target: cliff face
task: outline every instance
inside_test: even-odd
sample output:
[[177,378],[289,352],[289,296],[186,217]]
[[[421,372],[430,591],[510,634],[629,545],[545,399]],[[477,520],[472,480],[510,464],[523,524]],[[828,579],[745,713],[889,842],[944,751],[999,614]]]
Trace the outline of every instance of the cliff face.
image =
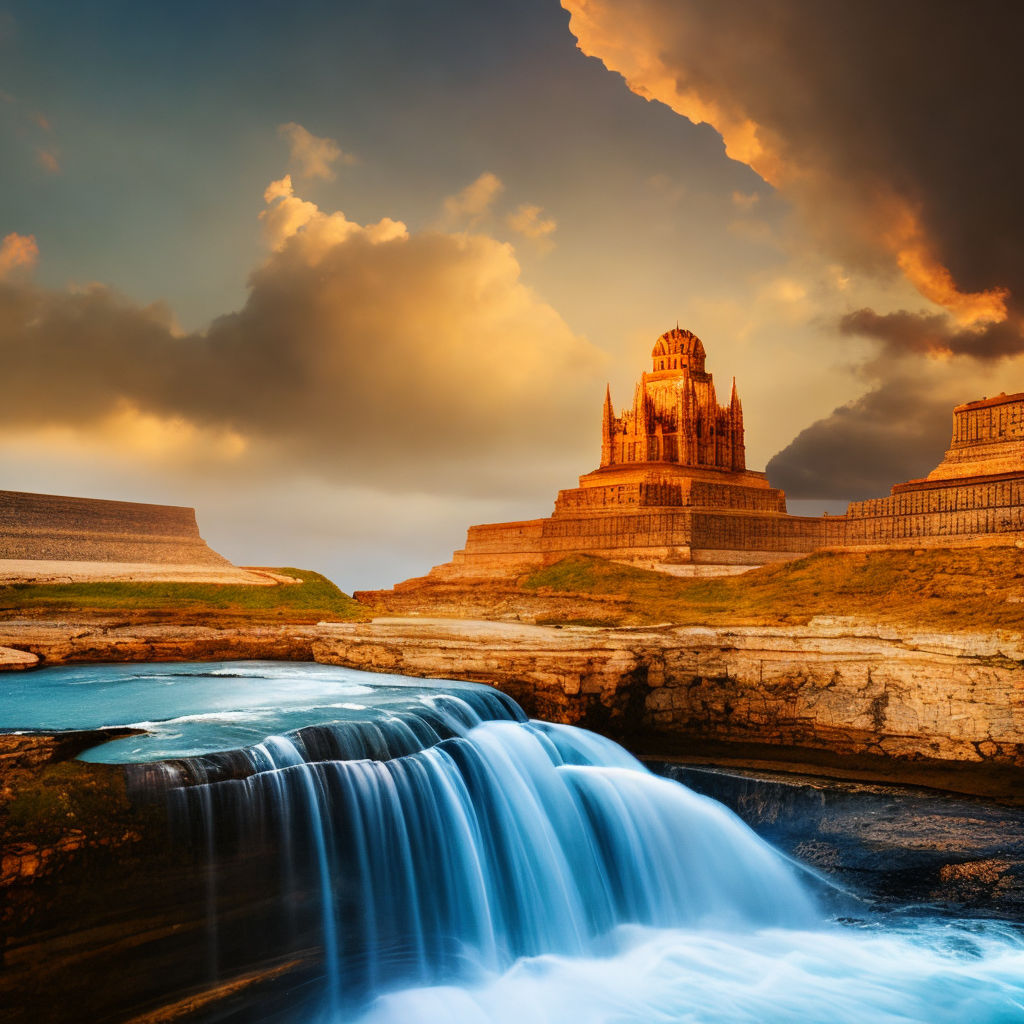
[[910,762],[969,763],[1017,769],[1024,767],[1024,644],[1019,634],[908,634],[850,620],[818,619],[799,627],[666,627],[658,629],[563,628],[449,620],[393,620],[322,626],[312,649],[317,660],[372,670],[486,682],[505,690],[536,716],[596,728],[647,750],[693,749],[707,743],[758,744],[771,748]]
[[260,659],[295,661],[313,660],[312,641],[319,627],[293,624],[281,625],[257,625],[205,626],[158,623],[127,624],[118,622],[68,623],[49,620],[0,622],[0,666],[0,670],[94,662],[193,661]]
[[[193,1017],[198,1008],[226,1001],[283,973],[293,975],[303,965],[298,957],[284,958],[273,948],[274,934],[263,902],[252,895],[267,888],[266,873],[260,874],[261,851],[244,851],[213,882],[201,851],[183,842],[169,829],[164,798],[131,791],[123,766],[84,763],[72,759],[81,751],[130,730],[0,736],[0,1000],[0,1018],[7,1024],[75,1024],[82,1021],[125,1021],[152,1024]],[[246,958],[231,957],[229,940],[221,977],[216,979],[206,949],[210,923],[207,917],[211,885],[230,896],[224,928],[249,937]],[[263,1006],[262,997],[253,997],[253,1005]]]
[[[649,769],[724,803],[770,843],[873,904],[883,906],[914,904],[955,906],[960,914],[1024,918],[1024,810],[901,786],[871,785],[796,775],[688,766],[684,764],[650,761]],[[862,914],[864,907],[836,905],[837,892],[822,893],[838,913]]]
[[1024,640],[1019,632],[931,633],[844,619],[818,618],[806,625],[626,628],[547,626],[451,619],[379,619],[372,622],[218,628],[199,626],[101,624],[74,626],[50,622],[8,622],[0,630],[0,643],[17,649],[6,656],[12,668],[36,655],[41,663],[262,658],[316,661],[422,677],[465,679],[490,684],[510,694],[533,716],[590,727],[626,742],[634,750],[653,753],[742,751],[769,760],[803,760],[822,765],[830,758],[860,759],[892,765],[958,765],[961,774],[940,784],[955,788],[968,785],[964,765],[1017,778],[1024,763]]

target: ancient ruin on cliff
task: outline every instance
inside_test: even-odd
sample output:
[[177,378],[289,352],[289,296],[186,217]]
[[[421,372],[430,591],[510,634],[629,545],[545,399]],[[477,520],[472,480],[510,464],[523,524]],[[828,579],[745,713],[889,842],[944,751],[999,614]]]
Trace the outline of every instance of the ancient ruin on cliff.
[[433,578],[487,576],[525,570],[574,554],[590,554],[681,574],[724,574],[767,562],[786,560],[822,548],[918,546],[1024,541],[1024,394],[1004,395],[955,408],[953,439],[944,461],[925,479],[895,485],[889,497],[851,503],[845,516],[801,517],[788,515],[784,491],[771,487],[764,473],[746,470],[743,413],[734,380],[728,405],[719,405],[712,375],[705,370],[705,347],[693,333],[676,327],[659,337],[652,351],[652,370],[641,375],[631,407],[617,416],[608,391],[603,404],[600,467],[580,477],[578,487],[559,492],[551,518],[470,527],[465,548],[430,573]]

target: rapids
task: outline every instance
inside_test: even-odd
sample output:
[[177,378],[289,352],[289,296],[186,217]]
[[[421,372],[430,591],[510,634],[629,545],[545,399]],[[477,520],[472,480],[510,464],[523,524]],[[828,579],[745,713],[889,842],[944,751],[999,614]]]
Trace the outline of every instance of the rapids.
[[[220,1020],[385,1024],[487,1024],[634,1022],[820,1022],[826,1024],[1024,1021],[1024,940],[1015,925],[872,913],[773,850],[721,804],[652,774],[616,743],[573,727],[527,720],[514,703],[487,688],[464,683],[412,681],[314,666],[230,665],[125,666],[48,670],[2,681],[4,727],[41,728],[144,724],[152,734],[98,747],[89,757],[117,761],[174,757],[138,777],[168,805],[177,836],[204,863],[208,881],[208,928],[200,943],[212,979],[230,976],[258,957],[302,957],[312,965],[299,982]],[[249,902],[262,906],[259,930],[233,924]]]

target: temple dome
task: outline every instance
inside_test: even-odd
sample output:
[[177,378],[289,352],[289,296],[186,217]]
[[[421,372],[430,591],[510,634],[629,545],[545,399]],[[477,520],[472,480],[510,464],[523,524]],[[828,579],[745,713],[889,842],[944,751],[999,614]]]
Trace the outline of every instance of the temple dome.
[[701,373],[705,370],[705,350],[701,341],[693,332],[677,327],[661,334],[652,350],[652,368],[655,373],[660,373],[684,370]]

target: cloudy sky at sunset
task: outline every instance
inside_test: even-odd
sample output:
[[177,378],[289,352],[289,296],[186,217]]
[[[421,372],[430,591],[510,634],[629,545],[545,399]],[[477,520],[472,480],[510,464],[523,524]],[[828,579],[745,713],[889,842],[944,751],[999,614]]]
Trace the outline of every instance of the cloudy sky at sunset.
[[748,464],[788,491],[791,510],[818,513],[927,472],[945,449],[953,404],[1024,387],[1020,96],[1023,7],[1003,2],[768,0],[714,4],[685,0],[461,0],[346,2],[0,3],[0,488],[195,505],[205,539],[237,563],[319,568],[348,590],[390,584],[448,559],[472,523],[549,515],[557,489],[597,465],[603,384],[624,404],[657,336],[677,322],[702,336],[720,389],[736,376],[746,415]]

